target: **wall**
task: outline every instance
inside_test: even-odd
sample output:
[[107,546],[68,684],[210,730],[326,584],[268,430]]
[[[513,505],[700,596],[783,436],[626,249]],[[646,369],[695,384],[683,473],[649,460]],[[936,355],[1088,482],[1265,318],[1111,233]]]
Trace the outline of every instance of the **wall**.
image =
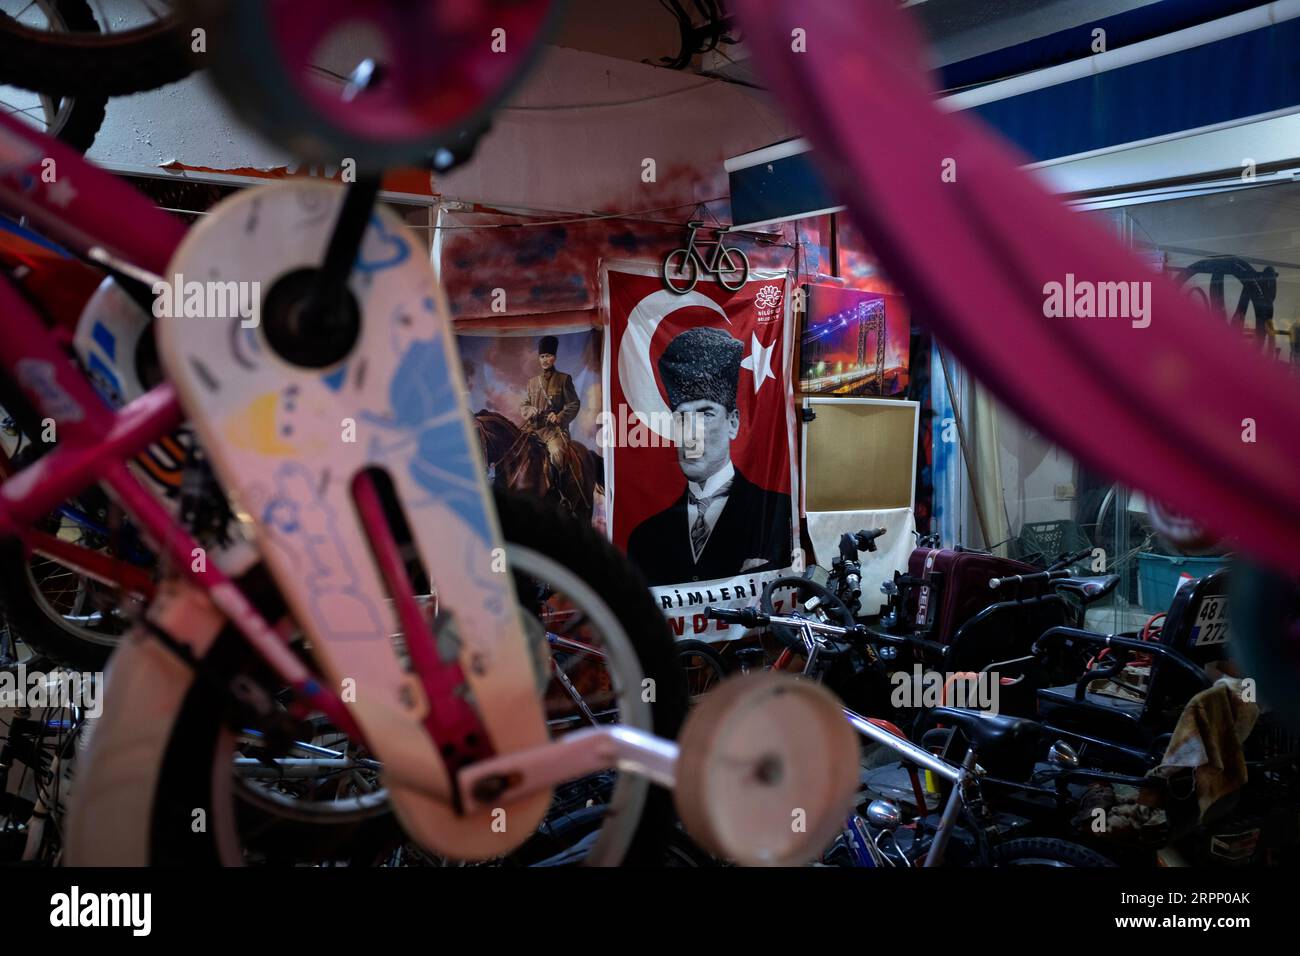
[[[730,221],[724,159],[793,135],[795,130],[749,88],[563,47],[549,47],[522,88],[498,114],[470,164],[434,180],[434,188],[448,203],[462,203],[474,212],[540,210],[521,228],[495,229],[490,227],[525,222],[517,217],[473,215],[463,209],[447,217],[453,228],[443,234],[444,277],[457,316],[484,315],[489,290],[506,287],[511,312],[594,308],[596,263],[603,256],[659,258],[683,240],[680,224],[694,216],[709,221]],[[201,74],[160,90],[113,101],[90,158],[110,165],[156,167],[173,161],[222,169],[291,165],[293,160],[244,129]],[[779,244],[763,246],[742,242],[757,267],[786,268],[792,260],[795,226],[776,231]],[[566,213],[632,213],[629,219],[538,226]],[[820,233],[805,223],[797,234],[810,240],[804,264],[817,269]],[[646,172],[646,160],[653,161],[653,176]]]
[[172,161],[223,168],[280,166],[290,162],[289,157],[269,146],[245,129],[219,98],[205,77],[200,74],[160,89],[109,101],[105,120],[88,155],[91,159],[104,164],[156,167]]
[[[743,87],[637,63],[553,46],[486,135],[473,162],[438,181],[440,191],[449,199],[552,211],[641,210],[674,203],[691,203],[726,195],[724,158],[792,136],[794,131],[776,112]],[[171,161],[222,168],[284,165],[292,160],[245,130],[219,99],[201,74],[165,88],[111,101],[105,124],[89,156],[104,163],[155,167]],[[647,158],[655,160],[656,181],[642,182],[642,162]],[[680,208],[672,218],[686,219]]]

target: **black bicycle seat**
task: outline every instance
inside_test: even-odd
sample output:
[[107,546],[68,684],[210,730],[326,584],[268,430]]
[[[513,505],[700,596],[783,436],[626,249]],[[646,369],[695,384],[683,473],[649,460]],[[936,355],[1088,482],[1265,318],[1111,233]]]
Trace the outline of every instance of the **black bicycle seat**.
[[1115,574],[1092,576],[1078,576],[1058,579],[1053,582],[1055,587],[1075,597],[1085,604],[1094,602],[1104,597],[1114,591],[1120,580],[1120,576]]
[[960,729],[973,746],[982,764],[988,765],[999,762],[1000,758],[1018,754],[1033,746],[1038,740],[1040,725],[1034,720],[1003,715],[996,715],[980,711],[946,707],[938,707],[931,712],[934,720],[954,726]]

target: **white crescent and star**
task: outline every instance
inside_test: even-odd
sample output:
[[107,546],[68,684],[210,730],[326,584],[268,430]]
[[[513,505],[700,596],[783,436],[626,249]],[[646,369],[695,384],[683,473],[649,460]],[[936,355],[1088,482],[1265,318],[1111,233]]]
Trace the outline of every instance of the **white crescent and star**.
[[[721,306],[703,294],[694,291],[681,295],[665,290],[658,290],[640,300],[628,315],[627,325],[619,347],[618,364],[620,382],[634,414],[641,422],[666,438],[673,437],[656,427],[669,420],[669,410],[658,387],[649,357],[651,343],[661,321],[670,313],[684,307],[699,306],[717,312],[728,325],[731,321]],[[740,364],[753,374],[754,392],[756,396],[766,380],[777,378],[770,368],[775,346],[763,346],[752,333],[750,350]]]
[[757,395],[766,379],[770,378],[776,379],[771,369],[771,360],[776,344],[764,347],[758,339],[756,333],[751,333],[751,351],[741,362],[741,367],[752,371],[754,394]]

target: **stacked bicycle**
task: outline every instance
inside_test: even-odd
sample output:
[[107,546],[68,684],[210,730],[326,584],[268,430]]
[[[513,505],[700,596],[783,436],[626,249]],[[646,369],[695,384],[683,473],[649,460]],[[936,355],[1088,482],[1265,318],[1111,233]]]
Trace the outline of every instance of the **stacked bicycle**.
[[[775,669],[803,661],[801,676],[827,682],[860,712],[844,708],[849,723],[902,762],[874,764],[865,774],[868,794],[834,850],[835,859],[871,866],[927,858],[931,832],[945,820],[930,821],[935,791],[921,780],[952,779],[953,769],[975,753],[979,790],[964,818],[979,817],[1001,838],[1067,841],[1064,859],[1108,858],[1148,866],[1157,858],[1227,865],[1293,859],[1297,845],[1292,820],[1300,790],[1300,743],[1271,712],[1255,713],[1250,683],[1238,680],[1226,627],[1230,571],[1217,572],[1178,589],[1160,627],[1126,635],[1091,631],[1084,624],[1086,610],[1116,587],[1116,576],[1076,576],[1068,569],[1082,554],[1064,555],[1045,570],[1028,570],[971,552],[986,577],[970,586],[1001,597],[950,629],[906,626],[924,618],[926,602],[909,589],[941,586],[939,577],[917,580],[898,575],[887,586],[886,624],[856,622],[854,605],[859,595],[857,548],[872,545],[876,532],[844,536],[842,552],[829,574],[819,569],[772,584],[756,609],[710,611],[714,618],[768,630],[781,646]],[[1236,786],[1207,796],[1184,760],[1187,734],[1200,725],[1191,710],[1206,693],[1210,709],[1240,708],[1242,777]],[[959,649],[966,672],[927,671],[934,694],[921,693],[913,668],[941,665]],[[959,640],[999,616],[1003,624],[1019,624],[992,645]],[[1053,607],[1046,631],[1032,627],[1043,619],[1023,612]],[[771,612],[778,599],[790,602],[788,614]],[[998,660],[987,653],[1007,649],[1015,656]],[[984,848],[976,857],[986,862],[994,857]]]
[[[1097,852],[1071,842],[1054,838],[1017,836],[1013,819],[993,812],[980,784],[988,769],[1008,760],[1016,760],[1036,746],[1042,734],[1034,721],[942,706],[931,711],[930,717],[954,728],[966,745],[955,763],[912,741],[888,720],[867,717],[844,707],[844,719],[867,740],[900,759],[906,767],[914,800],[907,815],[899,802],[869,796],[848,819],[843,833],[826,854],[827,862],[857,866],[937,866],[946,862],[976,866],[1004,865],[1103,866],[1114,865]],[[867,640],[870,632],[862,625],[843,626],[816,619],[813,615],[772,615],[750,608],[740,610],[707,608],[707,617],[749,628],[778,627],[791,630],[800,638],[805,662],[802,677],[819,680],[830,659]],[[929,797],[918,773],[925,772],[947,782],[948,794],[940,813],[932,815]]]

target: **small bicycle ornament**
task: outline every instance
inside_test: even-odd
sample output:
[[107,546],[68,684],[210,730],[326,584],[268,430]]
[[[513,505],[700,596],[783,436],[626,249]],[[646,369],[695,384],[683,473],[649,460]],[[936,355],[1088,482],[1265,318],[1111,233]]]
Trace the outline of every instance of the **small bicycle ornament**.
[[[702,221],[693,220],[687,223],[690,230],[687,245],[667,253],[662,264],[662,276],[666,287],[675,294],[684,295],[692,291],[697,283],[701,270],[716,277],[718,282],[729,291],[739,291],[749,280],[750,268],[748,258],[742,250],[725,246],[723,238],[727,229],[715,229],[717,238],[710,240],[696,240],[696,234],[703,225]],[[707,260],[700,247],[714,246],[711,262]]]

